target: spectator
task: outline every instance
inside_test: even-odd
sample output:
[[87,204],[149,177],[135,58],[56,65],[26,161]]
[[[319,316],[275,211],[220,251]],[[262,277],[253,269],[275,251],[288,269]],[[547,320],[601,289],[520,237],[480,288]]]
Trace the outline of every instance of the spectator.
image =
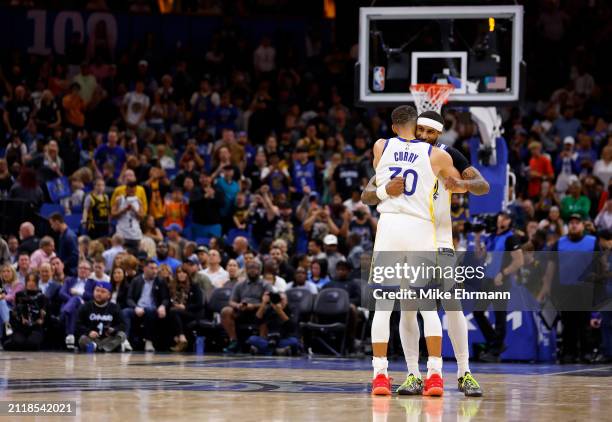
[[42,205],[44,197],[43,191],[39,185],[35,171],[25,166],[20,172],[17,182],[12,187],[9,193],[9,197],[13,199],[19,199],[26,202],[36,209]]
[[126,339],[125,329],[125,325],[120,307],[115,303],[111,302],[112,286],[110,282],[97,281],[93,293],[93,300],[89,301],[80,307],[78,315],[77,334],[79,337],[79,347],[81,351],[97,351],[111,352],[119,350]]
[[7,197],[13,184],[14,184],[14,179],[12,175],[9,171],[8,163],[6,158],[0,158],[0,196]]
[[209,251],[208,267],[201,272],[208,277],[212,283],[214,287],[219,288],[223,286],[229,279],[229,276],[226,270],[222,268],[221,263],[221,256],[218,250],[213,249]]
[[183,257],[186,251],[186,247],[187,243],[186,239],[182,238],[180,234],[182,230],[178,224],[170,224],[167,228],[166,236],[170,251],[171,255],[180,261]]
[[200,176],[200,189],[197,194],[192,197],[190,201],[190,207],[192,211],[193,218],[192,229],[192,237],[197,239],[203,237],[220,237],[222,233],[221,218],[221,208],[225,205],[224,194],[220,188],[212,185],[212,178],[203,172]]
[[46,300],[45,296],[38,288],[37,280],[35,275],[31,275],[27,277],[25,289],[17,293],[15,300],[15,308],[12,321],[13,333],[9,340],[4,343],[5,350],[39,350],[43,342],[44,336],[43,326],[46,314]]
[[579,181],[573,181],[568,190],[568,195],[561,200],[561,214],[564,220],[567,222],[572,214],[578,213],[584,218],[588,218],[591,205],[591,201],[585,195],[581,194],[581,185]]
[[597,159],[597,154],[592,145],[592,138],[587,135],[581,132],[578,136],[579,143],[576,149],[577,160],[581,173],[591,173],[593,169],[595,163]]
[[608,198],[605,205],[594,220],[594,223],[598,230],[612,230],[612,198]]
[[126,191],[128,188],[128,184],[131,184],[135,186],[135,195],[140,201],[142,205],[145,214],[147,214],[148,209],[148,205],[147,196],[144,188],[138,185],[136,176],[134,170],[130,169],[126,169],[123,175],[123,179],[125,184],[118,186],[113,192],[111,199],[111,208],[121,196],[125,196]]
[[168,230],[168,227],[176,224],[181,232],[185,226],[185,219],[187,218],[189,211],[189,207],[187,202],[184,198],[182,188],[179,186],[173,186],[171,197],[165,200],[164,208],[165,210],[165,217],[163,226]]
[[330,280],[328,273],[328,262],[325,258],[323,259],[313,260],[310,267],[310,272],[308,280],[316,285],[319,290],[323,288]]
[[199,262],[198,258],[192,256],[183,260],[183,267],[187,273],[194,284],[198,286],[201,290],[204,298],[208,299],[212,293],[215,287],[207,276],[203,272],[199,270]]
[[90,65],[87,63],[82,63],[80,66],[80,73],[76,75],[73,79],[73,83],[79,84],[80,90],[79,94],[82,99],[85,106],[89,105],[91,101],[97,86],[97,82],[95,76],[92,75]]
[[156,251],[156,262],[159,266],[164,265],[168,265],[171,269],[172,273],[175,273],[177,268],[181,265],[180,261],[172,257],[168,256],[169,248],[167,243],[162,241],[157,244]]
[[265,36],[261,40],[259,46],[255,50],[253,54],[253,63],[257,78],[264,78],[270,75],[276,68],[276,49],[271,45],[271,41],[269,37]]
[[239,190],[238,184],[234,179],[234,166],[228,165],[223,168],[222,174],[216,179],[215,185],[223,192],[224,198],[224,206],[220,209],[220,214],[225,227],[231,227],[232,208]]
[[602,155],[600,159],[596,161],[593,170],[593,175],[597,177],[605,186],[608,186],[609,182],[612,177],[612,145],[605,146],[602,151]]
[[326,258],[326,254],[323,250],[323,241],[317,238],[313,238],[308,241],[308,256],[311,261],[313,260],[324,259]]
[[62,263],[61,259],[56,256],[56,257],[51,259],[51,264],[53,272],[53,280],[60,285],[63,285],[65,279],[64,266],[63,261]]
[[132,326],[137,327],[137,323],[144,323],[144,329],[143,338],[146,352],[154,352],[155,348],[153,344],[154,335],[158,319],[164,319],[169,305],[169,294],[167,285],[158,278],[158,264],[153,260],[147,260],[145,263],[143,274],[133,279],[130,283],[127,302],[128,307],[123,309],[123,313],[126,325],[126,335],[129,340],[132,334],[131,329]]
[[40,105],[36,111],[34,116],[38,132],[50,136],[53,131],[61,127],[62,119],[60,110],[54,98],[53,93],[49,90],[44,90],[42,93]]
[[277,246],[270,247],[270,256],[277,266],[278,274],[281,277],[285,280],[294,280],[294,268],[289,264],[288,260],[288,256]]
[[52,230],[59,234],[57,255],[62,261],[67,269],[67,274],[72,275],[76,272],[79,256],[79,251],[77,237],[75,233],[66,224],[62,215],[57,213],[50,215],[49,222]]
[[187,271],[181,267],[176,270],[176,275],[172,280],[170,284],[170,301],[169,318],[173,322],[175,346],[171,347],[172,352],[181,352],[185,351],[188,345],[187,339],[185,335],[187,325],[199,316],[204,307],[204,301],[202,291],[199,286],[192,281]]
[[8,337],[12,335],[13,331],[10,322],[10,311],[12,304],[9,304],[6,298],[7,296],[7,291],[4,284],[8,285],[12,284],[10,281],[13,276],[16,280],[16,275],[14,275],[14,270],[5,265],[1,270],[0,277],[2,284],[0,287],[0,323],[2,323],[2,327],[0,327],[0,338],[3,332]]
[[18,257],[18,253],[19,242],[15,236],[11,235],[9,237],[7,242],[9,254],[9,263],[14,265],[17,261]]
[[122,103],[121,112],[122,116],[127,127],[131,130],[141,129],[146,126],[146,117],[150,104],[150,99],[144,92],[145,87],[143,81],[140,80],[136,82],[135,90],[128,93],[125,96]]
[[129,182],[123,195],[118,196],[113,203],[111,210],[111,217],[117,220],[116,232],[124,238],[124,244],[127,250],[132,252],[138,250],[141,241],[143,237],[142,231],[140,225],[140,221],[145,217],[146,209],[141,200],[137,194],[137,187],[136,182]]
[[529,173],[528,198],[534,198],[538,197],[541,189],[542,182],[550,180],[554,177],[554,172],[549,158],[542,154],[542,144],[536,141],[529,143],[529,149],[531,156],[529,163]]
[[97,282],[99,281],[106,282],[110,282],[110,276],[105,273],[105,260],[100,254],[94,258],[93,269],[93,273],[90,278]]
[[[338,238],[332,234],[328,234],[323,240],[325,247],[326,258],[328,266],[328,269],[334,268],[335,270],[336,264],[340,261],[346,261],[345,257],[340,253],[338,251]],[[329,274],[332,279],[335,278],[335,272],[330,271]]]
[[61,303],[60,292],[62,285],[53,279],[53,272],[51,264],[44,263],[40,267],[38,271],[39,276],[38,285],[39,290],[45,295],[47,302],[47,310],[50,315],[59,316]]
[[236,330],[236,325],[243,323],[256,323],[257,321],[255,314],[262,302],[263,295],[267,288],[264,282],[261,278],[261,263],[255,262],[250,262],[246,265],[247,279],[237,284],[234,288],[228,305],[222,309],[221,316],[222,324],[229,337],[230,341],[229,345],[223,351],[230,352],[234,353],[238,351],[240,346],[237,339]]
[[118,145],[118,134],[115,129],[111,129],[107,135],[107,143],[99,146],[94,153],[94,159],[92,163],[98,176],[102,176],[102,170],[105,165],[109,163],[112,165],[114,170],[113,175],[117,179],[125,167],[126,159],[126,152],[122,146]]
[[160,229],[156,225],[154,217],[151,215],[147,215],[143,223],[143,236],[149,238],[156,244],[164,239],[164,237]]
[[318,289],[316,284],[309,280],[307,280],[307,272],[305,268],[299,267],[294,271],[294,281],[289,282],[287,285],[287,289],[298,288],[304,288],[311,292],[314,296],[318,293]]
[[91,300],[95,281],[90,278],[91,272],[91,265],[89,261],[83,260],[78,263],[77,277],[68,277],[60,290],[60,297],[62,302],[61,311],[61,321],[63,321],[66,336],[65,341],[67,349],[73,350],[75,346],[75,337],[74,337],[79,307],[86,301]]
[[118,266],[112,270],[111,275],[110,282],[112,286],[111,302],[116,303],[121,309],[125,309],[127,306],[127,301],[129,286],[129,281],[126,274],[125,270]]
[[566,106],[561,109],[561,115],[553,124],[550,131],[550,134],[557,137],[559,139],[564,139],[567,137],[571,137],[575,139],[577,136],[581,126],[580,121],[574,117],[575,111],[572,106]]
[[70,92],[63,97],[62,104],[68,125],[74,129],[79,130],[85,125],[85,109],[86,105],[80,93],[82,87],[77,83],[72,83],[70,86]]
[[111,239],[111,248],[103,252],[102,256],[105,260],[105,268],[113,268],[115,260],[118,254],[126,252],[123,246],[124,242],[122,236],[118,234],[114,234]]
[[362,184],[364,176],[355,161],[355,153],[353,147],[348,144],[344,149],[344,161],[336,167],[332,177],[332,192],[341,194],[342,200],[348,199],[354,189]]
[[50,263],[51,259],[56,256],[55,251],[55,244],[53,238],[49,236],[45,236],[40,240],[39,244],[39,248],[31,255],[30,260],[30,270],[38,270],[41,264],[46,263]]
[[234,254],[236,258],[236,261],[240,268],[244,268],[244,255],[249,249],[248,241],[246,237],[242,236],[238,236],[233,239],[232,247]]
[[33,115],[35,107],[26,94],[26,87],[19,85],[14,88],[14,94],[13,98],[6,102],[3,108],[4,110],[3,118],[6,131],[9,133],[13,132],[18,133],[25,129]]
[[223,288],[229,288],[233,289],[236,284],[241,281],[240,278],[240,267],[235,259],[229,259],[226,265],[226,270],[228,273],[228,280],[223,284]]
[[16,274],[19,281],[24,285],[27,276],[30,272],[30,257],[27,252],[23,252],[19,254],[17,263]]

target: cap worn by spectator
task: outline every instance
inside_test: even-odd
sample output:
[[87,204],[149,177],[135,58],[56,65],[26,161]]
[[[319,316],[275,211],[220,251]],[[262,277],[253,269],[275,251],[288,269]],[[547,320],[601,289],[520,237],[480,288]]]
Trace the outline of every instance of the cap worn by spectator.
[[109,282],[101,281],[99,281],[95,283],[95,287],[97,287],[105,289],[110,292],[112,292],[112,284]]
[[323,242],[326,245],[338,245],[338,239],[335,235],[331,234],[329,234],[324,237]]
[[564,146],[566,144],[574,145],[575,143],[575,139],[571,136],[566,136],[563,141]]
[[182,229],[180,225],[176,223],[171,223],[173,224],[170,224],[164,228],[166,232],[175,231],[179,233],[182,232]]
[[137,259],[141,261],[147,260],[148,258],[148,257],[147,253],[143,251],[139,251],[136,256]]
[[205,245],[201,245],[197,247],[195,252],[198,253],[203,252],[208,253],[209,251],[208,247],[204,246]]
[[581,214],[577,213],[574,213],[570,215],[568,221],[576,219],[576,220],[583,221],[583,218]]
[[197,257],[192,255],[183,259],[183,263],[187,263],[197,265],[200,263]]

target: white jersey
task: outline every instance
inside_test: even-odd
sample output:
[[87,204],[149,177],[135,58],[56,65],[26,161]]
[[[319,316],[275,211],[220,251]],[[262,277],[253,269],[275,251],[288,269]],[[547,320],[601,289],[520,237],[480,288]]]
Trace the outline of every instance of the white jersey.
[[126,197],[125,195],[118,198],[119,204],[119,209],[121,210],[127,207],[130,203],[133,209],[121,215],[118,219],[116,231],[123,236],[124,239],[135,240],[142,240],[142,233],[137,215],[137,213],[140,209],[140,202],[136,196]]
[[392,177],[403,177],[405,181],[404,193],[396,197],[390,197],[381,202],[376,209],[381,213],[401,213],[432,223],[434,218],[433,199],[437,182],[437,178],[432,169],[430,159],[432,146],[424,142],[416,140],[407,140],[397,137],[387,139],[381,158],[376,168],[376,186],[385,185]]
[[[434,211],[437,247],[442,248],[447,248],[454,249],[452,234],[451,203],[451,199],[452,193],[445,188],[444,183],[439,183],[434,196]],[[443,144],[436,145],[441,149],[446,150],[447,146]]]

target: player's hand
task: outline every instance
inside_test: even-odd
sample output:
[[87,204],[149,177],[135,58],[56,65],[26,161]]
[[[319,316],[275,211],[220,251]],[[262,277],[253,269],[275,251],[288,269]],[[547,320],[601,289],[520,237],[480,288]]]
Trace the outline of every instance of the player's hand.
[[446,190],[451,191],[456,190],[463,189],[462,182],[462,180],[452,177],[446,177],[448,178],[444,178],[443,182],[446,189]]
[[601,324],[601,319],[593,318],[590,321],[590,326],[595,329],[596,329],[600,328]]
[[405,179],[401,177],[397,177],[392,179],[386,184],[385,188],[388,195],[394,197],[398,196],[403,193],[405,184]]

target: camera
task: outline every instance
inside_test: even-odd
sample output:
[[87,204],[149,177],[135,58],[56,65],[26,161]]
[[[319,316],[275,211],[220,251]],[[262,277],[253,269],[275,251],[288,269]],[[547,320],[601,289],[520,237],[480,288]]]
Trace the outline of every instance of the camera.
[[276,292],[270,292],[269,297],[270,295],[270,302],[273,304],[277,304],[281,302],[281,298],[280,293]]
[[481,214],[474,217],[472,222],[465,222],[465,231],[474,233],[484,231],[487,233],[494,233],[497,229],[497,214]]

